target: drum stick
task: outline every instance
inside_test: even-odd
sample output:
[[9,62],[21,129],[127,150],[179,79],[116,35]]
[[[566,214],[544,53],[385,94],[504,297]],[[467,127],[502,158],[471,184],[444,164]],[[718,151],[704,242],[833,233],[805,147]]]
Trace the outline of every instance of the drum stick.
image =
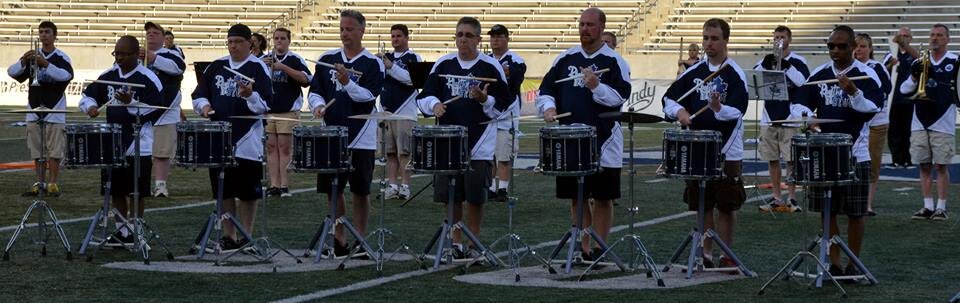
[[104,80],[94,80],[93,83],[97,83],[111,85],[116,85],[132,87],[139,88],[145,88],[146,86],[142,84],[125,82],[120,82]]
[[455,96],[443,102],[442,103],[442,104],[446,105],[450,103],[460,99],[462,97],[458,96]]
[[[336,69],[335,65],[323,62],[304,58],[304,60],[318,65],[333,69]],[[359,76],[363,76],[363,73],[355,70],[351,68],[347,68],[346,70],[351,73],[353,73]]]
[[255,83],[255,80],[237,71],[226,66],[223,66],[223,68],[250,82],[251,83]]
[[438,76],[444,78],[462,79],[471,80],[475,80],[487,82],[495,82],[498,80],[494,78],[473,77],[471,76],[463,76],[446,74],[442,74]]
[[[827,80],[813,81],[805,83],[804,86],[809,85],[828,84],[835,83],[839,82],[839,79],[831,79]],[[853,81],[858,80],[868,79],[871,77],[869,76],[857,76],[853,77],[849,77],[849,80]]]
[[[555,83],[560,83],[573,80],[576,79],[580,79],[584,77],[583,73],[578,75],[572,76],[558,80],[555,81]],[[610,71],[610,68],[603,68],[605,69],[601,69],[594,72],[595,74],[599,74]]]
[[703,84],[708,82],[719,75],[719,73],[725,69],[729,65],[726,63],[724,63],[714,72],[705,78],[698,84],[689,90],[674,102],[679,102],[687,97],[700,88]]
[[[327,103],[322,106],[321,109],[322,112],[325,112],[326,109],[333,105],[336,101],[335,97],[334,99],[331,99],[330,102]],[[314,116],[309,120],[313,121],[316,120],[316,116]]]

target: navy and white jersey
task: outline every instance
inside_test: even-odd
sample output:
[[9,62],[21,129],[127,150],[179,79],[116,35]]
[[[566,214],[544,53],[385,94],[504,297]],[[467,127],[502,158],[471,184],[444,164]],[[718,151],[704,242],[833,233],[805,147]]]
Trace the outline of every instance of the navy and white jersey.
[[163,111],[157,111],[153,113],[156,117],[151,117],[151,120],[156,120],[155,125],[166,125],[180,123],[181,102],[182,98],[181,89],[181,84],[186,65],[182,57],[175,51],[165,48],[161,48],[156,51],[156,58],[152,64],[148,64],[147,67],[154,72],[164,86],[162,94],[163,97],[160,106],[170,107],[170,109]]
[[[478,124],[492,119],[504,112],[514,99],[507,86],[507,79],[499,63],[490,56],[479,54],[473,60],[467,61],[460,59],[457,53],[450,53],[439,58],[433,66],[417,99],[420,110],[426,115],[434,115],[433,109],[436,105],[456,97],[461,98],[446,105],[445,113],[437,119],[440,125],[460,125],[467,128],[470,160],[493,160],[496,141],[497,126],[493,123],[482,125]],[[470,87],[482,87],[487,84],[487,99],[482,102],[469,98]],[[465,76],[496,79],[495,83],[468,79],[441,77],[441,75]]]
[[[784,101],[765,101],[763,113],[760,121],[761,125],[771,125],[770,121],[777,120],[783,120],[799,117],[791,117],[790,112],[790,105],[796,102],[799,88],[801,88],[810,74],[806,59],[792,51],[791,53],[784,58],[789,62],[790,67],[784,71],[786,78],[787,86],[788,100]],[[763,58],[754,65],[754,70],[766,70],[762,65]],[[797,127],[801,126],[796,124],[786,124],[784,126]]]
[[[139,84],[146,86],[141,88],[109,84],[91,83],[83,91],[79,106],[80,112],[88,112],[91,108],[101,106],[107,103],[114,104],[120,104],[119,100],[115,99],[115,94],[121,91],[128,90],[132,92],[131,103],[138,102],[150,105],[160,105],[163,101],[162,91],[163,87],[160,80],[154,72],[142,65],[139,65],[128,73],[124,74],[118,65],[114,64],[111,68],[102,73],[98,78],[98,80]],[[139,114],[142,125],[140,129],[140,156],[147,156],[152,155],[152,144],[153,140],[152,125],[154,121],[148,118],[156,110],[107,106],[105,110],[107,123],[115,123],[121,125],[121,140],[126,156],[134,156],[133,127]]]
[[[911,131],[929,130],[954,135],[956,121],[958,97],[957,84],[960,67],[957,53],[947,51],[943,57],[938,60],[930,59],[932,74],[928,75],[928,80],[926,84],[926,94],[929,100],[922,100],[914,101],[914,112]],[[913,77],[909,77],[900,87],[900,92],[907,96],[913,95],[917,90],[918,86]],[[922,64],[919,59],[911,63],[917,65]]]
[[[51,109],[66,110],[66,104],[65,90],[74,76],[71,59],[60,49],[55,49],[49,53],[41,51],[43,56],[49,63],[47,67],[40,67],[38,77],[39,86],[31,86],[34,78],[32,70],[29,65],[23,65],[19,59],[7,69],[8,75],[20,83],[26,82],[28,90],[28,109],[42,106]],[[37,121],[41,115],[44,121],[54,123],[65,123],[65,114],[26,114],[26,121]]]
[[706,60],[701,61],[684,72],[668,89],[663,98],[663,109],[667,120],[675,120],[681,108],[692,115],[702,108],[708,105],[712,93],[720,93],[721,109],[718,113],[708,109],[693,118],[692,123],[689,128],[695,130],[715,130],[721,133],[723,144],[721,151],[727,161],[738,161],[743,159],[743,122],[742,118],[748,106],[748,96],[744,72],[729,56],[723,63],[729,65],[720,74],[708,83],[705,83],[683,100],[676,100],[681,96],[699,84],[711,74],[719,69],[723,65],[712,65]]
[[[895,80],[893,87],[898,88],[910,77],[911,73],[911,68],[910,63],[917,59],[904,51],[902,51],[896,54],[899,64],[897,68],[897,77]],[[892,100],[892,104],[912,104],[912,100],[909,100],[906,95],[902,94],[899,89],[893,91],[894,95]],[[894,54],[888,53],[882,61],[885,67],[893,57]],[[892,71],[888,71],[889,74],[892,74]]]
[[311,81],[309,99],[311,110],[326,105],[331,99],[336,101],[327,108],[323,118],[327,125],[347,126],[348,130],[349,149],[377,150],[377,120],[369,120],[351,119],[347,116],[375,113],[375,101],[381,92],[384,80],[384,67],[382,61],[365,49],[354,57],[348,59],[342,49],[335,49],[326,52],[319,57],[318,61],[330,64],[342,64],[348,69],[353,69],[362,73],[362,76],[354,73],[348,73],[349,82],[343,86],[337,79],[337,70],[316,64],[315,70],[316,74]]
[[886,104],[893,87],[890,77],[883,64],[875,60],[871,59],[864,63],[872,69],[877,75],[881,83],[881,90],[883,93],[883,101],[880,105],[881,109],[870,122],[868,126],[877,126],[889,124],[889,116],[890,104]]
[[[592,54],[588,54],[579,46],[575,46],[565,51],[556,57],[541,84],[536,102],[538,112],[542,113],[551,108],[555,108],[558,114],[571,113],[570,116],[558,119],[560,124],[584,124],[596,127],[601,167],[618,168],[622,167],[623,136],[620,124],[614,120],[598,118],[600,113],[615,111],[619,111],[631,92],[630,75],[630,67],[620,55],[604,44]],[[598,74],[599,84],[595,89],[589,89],[582,78],[556,83],[560,79],[582,75],[581,68],[589,68],[595,71],[609,67],[610,71]]]
[[[226,121],[231,123],[232,138],[235,148],[235,157],[256,161],[260,161],[263,153],[262,138],[264,123],[258,120],[229,118],[230,116],[247,115],[260,115],[268,111],[273,94],[269,73],[265,64],[253,55],[249,55],[244,61],[234,62],[229,55],[213,61],[207,68],[192,95],[194,109],[199,115],[204,107],[210,105],[215,112],[210,119],[214,121]],[[239,95],[239,86],[247,84],[246,80],[224,68],[228,67],[254,80],[252,96],[244,98]]]
[[386,70],[386,78],[384,82],[382,94],[380,96],[380,104],[382,109],[402,116],[416,117],[418,112],[416,105],[416,97],[419,91],[413,86],[408,67],[415,63],[423,61],[421,56],[408,49],[401,53],[394,52],[383,54],[394,63],[391,68]]
[[[281,63],[304,74],[309,81],[300,84],[285,72],[280,70],[271,70],[271,77],[274,95],[272,101],[269,105],[271,113],[299,112],[303,104],[303,92],[302,88],[309,86],[312,75],[308,68],[304,59],[301,56],[289,50],[286,54],[280,55],[276,55],[276,61]],[[268,55],[273,57],[273,54]]]
[[168,49],[173,51],[177,54],[183,59],[186,59],[185,54],[182,49],[178,46],[177,45],[173,45],[165,49]]
[[507,67],[511,73],[507,77],[508,88],[511,94],[515,95],[514,102],[496,119],[501,120],[498,124],[499,130],[508,130],[512,127],[516,130],[519,126],[519,120],[513,119],[515,117],[519,117],[521,112],[521,105],[520,92],[521,86],[525,78],[525,74],[527,67],[522,57],[512,51],[507,50],[499,59],[492,52],[490,56],[497,60],[501,65],[501,67]]
[[807,82],[836,79],[838,74],[844,74],[848,77],[869,76],[868,79],[856,80],[852,82],[858,89],[855,95],[849,95],[836,83],[809,85],[803,87],[800,92],[800,99],[792,108],[796,116],[814,116],[827,119],[841,119],[843,122],[820,124],[823,133],[842,133],[851,135],[853,139],[852,155],[860,162],[869,161],[868,141],[869,135],[869,122],[882,107],[884,94],[881,90],[881,82],[875,71],[864,63],[854,60],[852,64],[844,70],[840,70],[835,67],[833,62],[828,62],[816,68]]

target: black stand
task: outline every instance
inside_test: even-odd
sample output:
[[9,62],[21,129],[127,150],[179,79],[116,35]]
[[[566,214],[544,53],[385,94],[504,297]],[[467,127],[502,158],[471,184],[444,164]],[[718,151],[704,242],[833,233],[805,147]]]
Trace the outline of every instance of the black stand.
[[[102,206],[92,218],[83,241],[78,252],[79,255],[85,255],[88,262],[92,261],[94,253],[88,255],[87,251],[91,243],[95,246],[93,252],[99,251],[104,245],[110,241],[114,233],[126,228],[130,233],[134,232],[128,228],[133,223],[117,210],[110,208],[112,173],[112,168],[106,168],[107,179],[104,185],[104,196]],[[118,228],[109,226],[109,220],[112,216],[115,222],[121,222],[122,227]],[[93,238],[99,226],[100,236],[98,239]]]
[[[222,225],[224,220],[228,220],[230,224],[234,225],[236,230],[240,232],[242,237],[250,243],[254,240],[252,236],[243,226],[236,217],[230,213],[226,213],[222,211],[223,195],[224,172],[225,168],[219,166],[217,190],[216,209],[209,215],[197,237],[192,248],[189,252],[190,254],[197,253],[197,259],[202,259],[206,253],[207,247],[213,245],[213,253],[219,255],[222,251],[222,247],[219,241],[222,236]],[[210,241],[210,235],[215,233],[215,240]]]
[[[626,271],[626,268],[619,257],[614,252],[610,251],[609,247],[596,233],[592,228],[583,228],[583,220],[585,203],[584,190],[584,176],[577,176],[578,187],[577,190],[577,201],[576,220],[569,230],[561,238],[559,242],[550,255],[549,259],[553,260],[558,255],[565,245],[569,245],[564,267],[564,273],[568,274],[572,271],[573,257],[575,252],[580,245],[578,239],[582,236],[590,236],[600,247],[603,251],[602,255],[608,255],[621,271]],[[599,258],[593,262],[600,262],[602,258]]]
[[[698,180],[699,186],[698,211],[697,214],[697,227],[693,229],[674,252],[668,264],[664,267],[663,272],[667,272],[679,259],[686,247],[690,245],[689,255],[686,266],[680,265],[675,265],[686,270],[686,279],[692,279],[694,271],[739,271],[744,275],[750,277],[757,275],[745,267],[745,266],[736,255],[714,230],[710,229],[705,229],[705,202],[706,180],[702,179]],[[704,253],[703,244],[707,237],[713,240],[727,256],[735,263],[736,267],[730,268],[705,269],[703,263],[703,257]]]
[[9,240],[4,250],[2,258],[5,262],[9,260],[9,252],[26,226],[30,216],[35,210],[39,210],[37,221],[38,230],[37,239],[35,243],[41,245],[41,256],[46,256],[46,243],[50,236],[47,230],[46,223],[45,214],[50,217],[50,221],[62,244],[68,260],[72,260],[72,250],[64,232],[53,210],[44,199],[47,188],[45,176],[46,172],[45,127],[46,121],[38,117],[37,123],[39,128],[41,145],[41,150],[40,157],[35,161],[40,167],[40,180],[38,183],[38,196],[28,208],[21,220],[17,228]]
[[139,180],[140,176],[140,155],[141,121],[140,108],[137,108],[137,112],[133,126],[134,154],[135,158],[133,162],[134,171],[132,200],[130,210],[134,229],[133,233],[134,237],[134,251],[140,251],[144,264],[149,265],[150,261],[150,257],[149,252],[151,249],[149,245],[149,240],[157,240],[162,250],[166,251],[166,256],[168,260],[173,260],[173,255],[154,228],[150,227],[142,217],[138,213],[143,206],[140,202]]
[[448,174],[448,189],[447,216],[425,248],[423,254],[428,255],[435,244],[436,248],[433,270],[438,270],[443,258],[443,252],[445,249],[451,252],[447,257],[447,264],[453,264],[452,251],[453,239],[452,237],[454,230],[459,229],[467,237],[492,266],[499,266],[501,263],[497,257],[480,242],[479,238],[475,235],[460,221],[454,223],[454,208],[456,188],[456,178],[457,174]]
[[[334,233],[337,224],[342,224],[352,236],[356,239],[371,258],[377,259],[379,257],[372,253],[373,251],[364,237],[350,222],[345,215],[336,218],[337,210],[337,201],[339,196],[338,189],[338,179],[337,174],[331,174],[331,178],[330,203],[329,201],[330,212],[325,218],[321,226],[311,240],[304,257],[309,257],[310,250],[313,249],[316,255],[313,263],[319,263],[323,256],[322,252],[325,247],[332,251],[330,255],[332,260],[336,258],[334,247],[337,238],[329,235]],[[351,250],[350,254],[345,259],[351,259],[355,250]],[[329,236],[334,245],[327,244],[327,239]],[[345,265],[342,261],[337,269],[343,269]]]

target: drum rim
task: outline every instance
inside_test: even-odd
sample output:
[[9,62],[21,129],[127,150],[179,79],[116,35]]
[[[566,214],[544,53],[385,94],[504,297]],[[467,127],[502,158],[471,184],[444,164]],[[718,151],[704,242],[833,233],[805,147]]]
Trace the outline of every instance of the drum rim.
[[[292,128],[292,133],[294,137],[348,137],[348,131],[347,127],[334,125],[328,126],[323,126],[319,125],[313,126],[297,125]],[[333,136],[303,136],[308,135],[331,135]]]
[[[68,123],[64,124],[64,129],[66,133],[71,134],[96,133],[118,133],[122,130],[120,124],[116,123],[88,122],[79,122],[75,123]],[[98,131],[81,132],[77,132],[80,130],[96,130]],[[112,130],[110,131],[102,131],[104,130]]]

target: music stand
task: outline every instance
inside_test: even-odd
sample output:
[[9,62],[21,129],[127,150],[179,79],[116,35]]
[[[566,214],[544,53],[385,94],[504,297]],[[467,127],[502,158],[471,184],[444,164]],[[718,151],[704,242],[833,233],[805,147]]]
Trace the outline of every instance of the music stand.
[[407,66],[410,74],[411,80],[414,88],[419,89],[423,87],[430,72],[435,62],[415,62]]
[[200,82],[204,73],[207,68],[212,62],[206,61],[196,61],[194,62],[193,62],[195,73],[198,83]]
[[[761,116],[761,107],[759,101],[770,102],[789,102],[788,88],[784,71],[756,70],[744,70],[747,78],[748,94],[748,100],[758,101],[755,107],[755,114],[757,118],[755,126],[755,138],[754,136],[755,147],[753,160],[757,162],[763,162],[759,155],[759,150],[761,130],[760,126]],[[762,195],[760,191],[759,171],[753,171],[753,180],[752,197],[758,197]],[[780,184],[770,184],[773,186],[780,186]]]

